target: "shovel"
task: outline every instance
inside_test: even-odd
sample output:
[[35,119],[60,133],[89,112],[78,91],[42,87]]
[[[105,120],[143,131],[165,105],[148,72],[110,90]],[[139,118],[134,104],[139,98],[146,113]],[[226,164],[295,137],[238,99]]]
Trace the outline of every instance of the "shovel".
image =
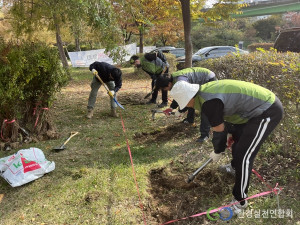
[[64,150],[66,147],[65,146],[69,141],[71,138],[78,134],[78,132],[71,132],[71,133],[67,140],[60,146],[53,149],[53,150],[58,151]]
[[98,72],[94,69],[93,68],[93,73],[102,84],[105,88],[107,90],[108,94],[112,99],[113,97],[114,102],[121,108],[124,109],[124,108],[116,99],[112,94],[111,92],[106,85],[102,80],[98,74]]
[[197,169],[194,173],[189,176],[186,182],[188,183],[192,182],[198,173],[206,166],[212,161],[212,158],[209,158],[202,166]]

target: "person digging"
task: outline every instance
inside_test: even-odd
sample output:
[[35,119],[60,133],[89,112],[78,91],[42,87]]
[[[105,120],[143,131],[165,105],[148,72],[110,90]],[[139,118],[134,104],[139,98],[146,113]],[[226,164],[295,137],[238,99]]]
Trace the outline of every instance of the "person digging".
[[[146,103],[147,104],[156,104],[157,96],[158,96],[158,92],[155,88],[156,77],[161,74],[166,73],[168,73],[169,67],[169,65],[165,56],[160,50],[152,52],[148,53],[147,53],[140,57],[136,55],[133,55],[130,59],[130,63],[134,65],[134,66],[138,68],[141,67],[145,72],[149,74],[152,80],[151,86],[153,91],[151,100]],[[166,91],[162,91],[162,103],[157,107],[162,108],[168,105],[168,92]]]
[[[202,112],[206,115],[213,130],[213,136],[212,140],[214,151],[210,153],[210,157],[215,163],[221,158],[226,147],[227,137],[228,132],[227,123],[231,125],[232,137],[234,142],[232,146],[232,159],[231,163],[219,167],[221,171],[231,174],[235,176],[235,182],[232,193],[234,197],[230,204],[233,215],[241,213],[247,206],[247,196],[251,172],[254,160],[262,144],[275,128],[283,117],[283,108],[282,104],[275,94],[269,90],[258,85],[248,82],[233,80],[217,80],[202,85],[196,84],[191,84],[184,81],[180,81],[175,84],[170,92],[173,98],[178,102],[180,109],[187,107],[195,107],[198,105]],[[229,210],[223,210],[219,212],[223,218],[228,218],[230,213]]]
[[[96,61],[90,65],[89,68],[90,71],[96,71],[98,74],[101,80],[105,83],[112,94],[116,99],[116,93],[119,91],[122,86],[122,73],[120,69],[116,67],[105,62],[100,62]],[[92,81],[91,84],[91,90],[89,96],[87,108],[88,112],[87,113],[87,118],[91,119],[93,116],[94,108],[99,88],[100,88],[102,84],[100,80],[95,76],[94,76]],[[111,104],[111,116],[114,117],[118,117],[116,110],[117,105],[113,98],[112,97],[110,98]]]
[[[200,67],[195,67],[191,68],[188,68],[181,70],[175,72],[170,75],[166,74],[158,76],[156,83],[156,88],[168,91],[170,91],[175,83],[179,81],[185,81],[192,84],[197,84],[201,85],[217,79],[214,72],[213,72],[208,69]],[[206,116],[201,112],[200,135],[196,142],[202,143],[208,139],[209,137],[210,125],[208,120]],[[183,122],[193,124],[195,115],[195,109],[190,107],[186,107],[178,112],[183,112],[188,111],[187,118],[184,119]],[[163,111],[168,117],[174,108],[175,110],[178,106],[178,103],[174,100],[173,100],[169,108]]]

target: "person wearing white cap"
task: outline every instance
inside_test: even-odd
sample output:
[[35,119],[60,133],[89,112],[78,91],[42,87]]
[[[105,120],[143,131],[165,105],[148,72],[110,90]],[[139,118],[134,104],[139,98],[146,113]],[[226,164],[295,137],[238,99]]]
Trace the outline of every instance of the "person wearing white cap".
[[[201,85],[212,81],[217,80],[215,73],[208,69],[200,67],[194,67],[188,68],[174,72],[170,75],[168,74],[164,74],[157,77],[156,84],[156,88],[161,89],[166,91],[170,91],[172,87],[176,82],[181,81],[185,81],[192,84],[199,84]],[[201,114],[200,132],[200,136],[197,140],[197,142],[202,143],[208,139],[209,137],[210,125],[208,120],[204,114]],[[196,109],[187,107],[179,111],[182,112],[188,111],[187,118],[183,120],[184,123],[188,122],[194,124],[195,110]],[[174,99],[169,108],[163,111],[168,116],[172,111],[172,110],[178,108],[178,104]]]
[[[183,81],[177,82],[170,91],[170,95],[178,102],[180,109],[187,107],[194,107],[200,110],[207,116],[213,131],[213,135],[212,142],[215,150],[209,155],[215,163],[222,157],[221,153],[225,151],[227,140],[227,134],[231,132],[234,143],[232,146],[232,162],[219,168],[223,171],[235,175],[235,184],[232,192],[234,199],[230,202],[234,204],[230,206],[234,215],[239,214],[243,209],[247,207],[247,196],[250,177],[254,159],[262,144],[279,123],[283,116],[283,108],[281,103],[274,93],[267,89],[255,84],[248,82],[233,80],[217,80],[201,85],[197,84],[193,84]],[[228,211],[224,210],[220,212],[224,218],[228,217]]]

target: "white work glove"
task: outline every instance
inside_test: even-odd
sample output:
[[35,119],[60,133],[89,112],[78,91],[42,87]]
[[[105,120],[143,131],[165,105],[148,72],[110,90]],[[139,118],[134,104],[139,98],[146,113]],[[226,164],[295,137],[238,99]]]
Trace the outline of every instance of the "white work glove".
[[92,68],[92,72],[94,75],[98,74],[97,70],[93,69]]
[[178,110],[174,112],[176,113],[174,115],[177,117],[181,117],[182,116],[182,112],[181,114]]
[[218,154],[213,151],[213,152],[210,153],[210,158],[214,161],[212,162],[216,162],[219,161],[223,154],[221,153]]

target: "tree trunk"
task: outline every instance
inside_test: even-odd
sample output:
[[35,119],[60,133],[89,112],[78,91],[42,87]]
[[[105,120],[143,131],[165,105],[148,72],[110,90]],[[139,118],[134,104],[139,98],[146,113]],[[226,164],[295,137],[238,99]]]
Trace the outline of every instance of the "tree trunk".
[[60,28],[58,24],[55,25],[56,31],[56,37],[57,45],[59,52],[62,63],[64,68],[68,68],[68,64],[67,60],[63,47],[63,45],[60,34]]
[[75,36],[75,50],[77,51],[81,51],[80,47],[80,43],[79,34],[76,38]]
[[140,43],[139,48],[139,53],[143,53],[143,32],[144,28],[142,24],[139,30]]
[[127,33],[127,31],[125,36],[124,34],[124,40],[126,44],[128,44],[131,38],[132,34],[132,32]]
[[184,27],[185,48],[185,68],[189,68],[192,67],[192,51],[193,51],[191,39],[191,25],[190,6],[190,0],[180,0],[181,4],[183,21]]
[[93,45],[91,44],[93,44],[91,40],[88,41],[88,42],[90,46],[90,49],[93,49]]

